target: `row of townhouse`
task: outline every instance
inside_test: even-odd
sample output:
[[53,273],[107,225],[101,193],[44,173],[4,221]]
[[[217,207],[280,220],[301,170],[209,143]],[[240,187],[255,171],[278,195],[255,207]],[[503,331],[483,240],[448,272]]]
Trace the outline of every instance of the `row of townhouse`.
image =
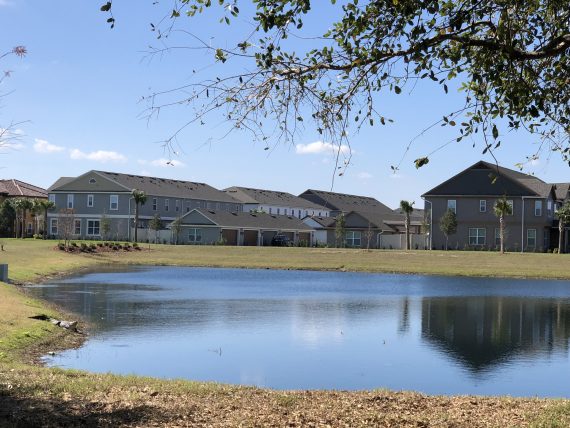
[[[147,196],[147,202],[139,208],[138,235],[150,240],[149,221],[158,214],[166,226],[161,239],[172,240],[172,224],[176,219],[180,226],[175,240],[180,243],[205,244],[223,242],[229,245],[269,245],[276,234],[284,235],[292,242],[310,245],[347,246],[361,248],[404,248],[404,214],[385,205],[373,198],[310,189],[297,196],[284,192],[238,187],[219,190],[201,183],[92,170],[78,177],[62,177],[48,189],[49,199],[55,202],[57,208],[48,214],[48,231],[51,236],[60,236],[64,212],[73,211],[73,237],[103,239],[102,221],[105,217],[110,225],[109,239],[133,239],[135,204],[132,195],[133,189],[143,190]],[[416,209],[411,215],[412,248],[442,249],[447,239],[440,229],[440,219],[449,208],[455,212],[458,223],[457,232],[449,237],[449,247],[453,249],[480,248],[493,248],[499,245],[499,225],[493,209],[496,200],[506,195],[513,208],[513,214],[507,218],[506,248],[511,251],[544,251],[559,246],[558,222],[554,211],[570,198],[570,183],[547,183],[534,176],[480,161],[423,194],[424,210]],[[343,214],[344,234],[339,241],[339,214]],[[566,227],[562,238],[568,251],[569,233]]]
[[[456,215],[458,225],[457,232],[449,237],[449,249],[469,249],[495,248],[500,246],[499,223],[494,211],[495,202],[505,195],[512,208],[512,215],[506,217],[506,248],[510,251],[544,251],[558,247],[559,237],[558,221],[555,214],[557,208],[570,199],[569,189],[570,183],[547,183],[537,177],[485,162],[479,161],[422,195],[425,201],[425,209],[430,218],[430,239],[432,249],[444,249],[446,239],[440,228],[440,219],[447,210],[452,210]],[[568,253],[568,227],[565,227],[562,239]]]
[[[384,241],[392,234],[395,247],[401,247],[404,222],[403,216],[373,198],[314,190],[309,190],[298,196],[283,192],[242,187],[231,187],[222,191],[201,183],[92,170],[78,177],[62,177],[48,189],[49,198],[57,207],[48,214],[48,231],[51,236],[62,236],[64,222],[68,234],[76,238],[131,240],[134,234],[135,202],[131,192],[136,189],[146,193],[147,202],[139,207],[138,236],[145,240],[155,240],[149,228],[149,221],[158,214],[165,228],[158,240],[194,244],[209,244],[222,242],[228,245],[271,245],[273,239],[278,233],[294,244],[315,245],[337,245],[364,248],[376,248],[392,246]],[[345,235],[339,243],[336,228],[336,219],[340,213],[345,216]],[[418,232],[422,213],[413,214],[412,227]],[[102,224],[104,218],[108,224],[108,236],[104,237]]]

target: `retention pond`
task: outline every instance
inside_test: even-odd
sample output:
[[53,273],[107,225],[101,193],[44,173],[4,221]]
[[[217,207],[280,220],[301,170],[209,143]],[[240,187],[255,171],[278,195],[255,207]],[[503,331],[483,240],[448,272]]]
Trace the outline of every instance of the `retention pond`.
[[163,267],[142,267],[119,271],[92,273],[30,287],[32,293],[78,314],[91,323],[94,329],[83,347],[46,357],[48,365],[86,370],[261,386],[282,389],[336,389],[349,390],[382,388],[414,390],[432,394],[467,394],[570,397],[570,282],[511,279],[473,278],[329,272]]

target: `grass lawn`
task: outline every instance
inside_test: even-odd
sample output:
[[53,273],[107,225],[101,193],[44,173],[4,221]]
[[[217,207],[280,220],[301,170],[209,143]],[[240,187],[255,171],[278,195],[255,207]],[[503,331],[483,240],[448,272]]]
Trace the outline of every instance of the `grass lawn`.
[[[65,317],[44,302],[32,299],[13,285],[0,283],[0,426],[335,426],[478,427],[513,426],[558,427],[570,426],[570,400],[496,397],[448,397],[428,396],[411,392],[371,391],[353,392],[331,391],[281,391],[207,383],[97,374],[39,367],[30,363],[37,350],[44,352],[74,343],[80,339],[44,321],[31,320],[30,316],[42,313],[57,317]],[[54,249],[55,241],[3,239],[5,251],[0,252],[0,263],[9,263],[9,278],[16,283],[34,282],[46,277],[105,265],[140,264],[334,270],[544,278],[570,278],[570,255],[540,254],[501,254],[489,252],[394,251],[331,249],[234,247],[142,246],[144,250],[117,253],[85,254],[68,254]]]

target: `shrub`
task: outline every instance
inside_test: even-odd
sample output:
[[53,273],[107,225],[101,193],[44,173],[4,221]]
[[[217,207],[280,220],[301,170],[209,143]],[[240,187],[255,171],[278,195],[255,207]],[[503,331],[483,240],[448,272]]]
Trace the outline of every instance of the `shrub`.
[[65,250],[65,245],[62,243],[58,243],[58,249],[61,250]]

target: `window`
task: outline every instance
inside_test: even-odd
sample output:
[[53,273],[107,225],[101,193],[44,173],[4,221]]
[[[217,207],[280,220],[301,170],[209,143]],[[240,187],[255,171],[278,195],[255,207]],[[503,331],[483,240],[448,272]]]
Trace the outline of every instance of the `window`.
[[49,194],[48,199],[51,202],[55,204],[55,194]]
[[110,210],[118,210],[118,195],[110,195]]
[[67,197],[67,208],[69,209],[73,209],[74,205],[74,195],[72,194],[68,194]]
[[203,240],[202,239],[201,229],[195,228],[190,228],[189,230],[188,239],[190,243],[199,243]]
[[94,195],[90,195],[92,194],[88,195],[87,196],[87,207],[93,207],[94,205]]
[[269,210],[269,214],[272,214],[272,209],[270,206]]
[[548,215],[549,217],[552,216],[552,208],[553,204],[552,200],[548,200],[547,207]]
[[277,214],[280,214],[280,208],[277,208]]
[[[536,216],[542,216],[542,200],[537,200],[535,201],[534,214]],[[530,228],[529,231],[531,230]]]
[[57,235],[58,233],[58,220],[57,218],[54,218],[50,219],[50,234],[53,235]]
[[157,211],[157,198],[153,198],[152,201],[152,209],[153,211]]
[[321,212],[320,213],[319,211],[318,216],[321,217]]
[[169,199],[165,199],[164,203],[165,201],[164,207],[165,211],[169,211]]
[[284,214],[287,215],[288,215],[288,210],[286,207],[284,210]]
[[469,228],[469,245],[485,245],[486,237],[486,229],[484,228]]
[[508,200],[507,202],[510,206],[511,208],[511,212],[513,212],[509,215],[514,215],[514,204],[513,200]]
[[87,220],[87,235],[90,236],[96,236],[100,235],[100,220]]
[[77,235],[81,235],[81,219],[75,219],[74,222],[74,234]]
[[448,210],[452,210],[455,214],[457,213],[456,206],[456,200],[448,200],[447,203],[447,208]]
[[[495,246],[498,247],[500,246],[500,228],[495,228]],[[506,237],[506,230],[505,232],[505,239]]]
[[536,229],[527,229],[527,247],[536,247]]
[[176,200],[175,203],[175,211],[178,212],[179,212],[180,208],[180,200]]
[[487,211],[487,207],[486,200],[480,200],[479,203],[479,211],[482,212],[482,213]]
[[361,232],[359,231],[347,231],[346,234],[346,245],[349,247],[360,247],[361,245]]

